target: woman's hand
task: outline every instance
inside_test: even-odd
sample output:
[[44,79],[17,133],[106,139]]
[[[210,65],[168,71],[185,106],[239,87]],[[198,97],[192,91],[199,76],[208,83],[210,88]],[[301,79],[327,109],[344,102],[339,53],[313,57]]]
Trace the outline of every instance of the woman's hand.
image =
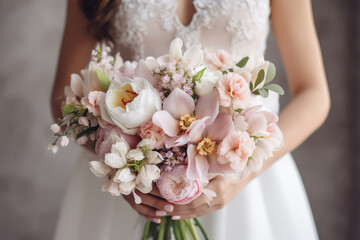
[[178,205],[167,202],[166,200],[162,198],[156,186],[154,186],[153,191],[149,194],[144,194],[137,191],[137,194],[142,198],[142,204],[136,204],[133,195],[123,196],[138,213],[153,222],[160,223],[162,216],[172,216],[173,220],[193,218],[205,215],[222,208],[240,192],[247,183],[247,181],[237,180],[226,182],[222,176],[218,176],[209,181],[211,182],[205,188],[215,192],[216,196],[211,200],[209,206],[206,196],[203,194],[196,199],[189,203],[184,205]]
[[247,180],[237,180],[227,181],[221,176],[217,176],[213,178],[205,188],[214,191],[217,195],[209,202],[206,197],[204,193],[196,199],[187,204],[183,205],[175,205],[174,211],[168,215],[172,215],[174,220],[193,218],[199,217],[210,213],[217,210],[221,209],[237,195],[247,184]]

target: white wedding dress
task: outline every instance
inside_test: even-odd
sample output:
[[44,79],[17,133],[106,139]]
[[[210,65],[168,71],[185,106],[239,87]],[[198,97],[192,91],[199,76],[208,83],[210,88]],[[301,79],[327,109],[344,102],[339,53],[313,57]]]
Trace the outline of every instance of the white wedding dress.
[[[226,50],[236,57],[262,55],[266,47],[266,41],[269,28],[270,0],[194,0],[196,12],[189,26],[183,26],[175,13],[177,0],[123,0],[113,24],[113,34],[116,51],[120,51],[122,56],[126,60],[136,60],[149,56],[159,56],[167,53],[170,42],[176,37],[180,37],[184,42],[185,48],[197,43],[201,43],[203,47],[221,48]],[[276,162],[267,170],[251,182],[229,203],[222,209],[200,218],[210,236],[210,239],[221,240],[309,240],[318,239],[316,228],[303,184],[291,155],[287,154]],[[55,240],[101,240],[140,239],[145,220],[136,213],[122,197],[113,197],[106,193],[101,192],[102,179],[96,178],[89,170],[87,161],[97,157],[93,154],[86,152],[75,168],[66,193],[55,235]],[[265,103],[269,108],[277,112],[279,108],[278,98],[277,94],[271,94]]]

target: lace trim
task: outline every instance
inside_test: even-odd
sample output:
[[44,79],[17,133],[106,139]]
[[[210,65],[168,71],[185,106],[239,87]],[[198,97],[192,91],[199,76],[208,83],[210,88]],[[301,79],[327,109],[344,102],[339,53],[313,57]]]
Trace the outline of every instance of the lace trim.
[[265,43],[268,31],[268,22],[270,11],[269,0],[194,0],[194,6],[196,10],[189,25],[185,26],[181,23],[176,13],[177,4],[177,0],[122,0],[117,13],[113,21],[113,27],[112,34],[115,40],[115,45],[121,45],[131,51],[133,60],[137,60],[145,57],[144,43],[146,35],[148,35],[147,23],[150,19],[160,21],[160,25],[163,30],[172,34],[176,37],[180,37],[184,43],[184,47],[187,48],[201,40],[201,29],[211,29],[214,21],[221,16],[228,16],[228,24],[224,26],[225,30],[231,34],[231,49],[234,54],[244,45],[244,42],[252,42],[256,37],[258,47],[265,49]]

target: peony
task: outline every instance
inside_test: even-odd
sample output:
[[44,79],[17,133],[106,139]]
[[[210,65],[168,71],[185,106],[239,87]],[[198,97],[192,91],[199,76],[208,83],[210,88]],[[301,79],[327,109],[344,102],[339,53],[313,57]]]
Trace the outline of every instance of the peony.
[[232,57],[227,51],[223,50],[206,50],[204,56],[206,66],[214,70],[219,70],[223,71],[227,70],[233,66],[233,61]]
[[220,144],[218,150],[218,156],[219,154],[218,162],[222,164],[229,164],[232,169],[237,172],[242,171],[245,167],[249,158],[253,154],[255,147],[255,143],[253,139],[249,135],[247,132],[236,131],[234,132],[230,132],[223,140]]
[[155,148],[160,149],[163,147],[164,147],[165,141],[165,132],[159,127],[152,122],[152,120],[149,121],[144,123],[140,126],[140,132],[139,134],[141,138],[153,138],[156,140],[156,144]]
[[159,179],[158,179],[156,183],[161,195],[168,201],[175,204],[187,204],[201,195],[203,186],[200,180],[189,180],[186,176],[187,166],[181,165],[172,170],[163,172]]
[[[220,78],[222,75],[223,74],[219,71],[214,71],[206,69],[205,70],[200,82],[196,82],[195,91],[198,96],[203,96],[213,91],[217,82]],[[203,69],[205,67],[198,67],[198,68],[194,70],[197,72]]]
[[126,77],[119,76],[117,75],[111,83],[105,97],[105,108],[111,119],[125,133],[133,135],[137,132],[139,127],[145,122],[149,121],[155,112],[161,110],[161,99],[157,90],[153,88],[151,84],[142,78],[131,79]]
[[247,81],[241,75],[234,73],[229,73],[222,76],[217,83],[217,88],[220,104],[221,106],[226,107],[231,107],[231,106],[235,109],[240,108],[244,108],[248,106],[250,101],[252,97]]

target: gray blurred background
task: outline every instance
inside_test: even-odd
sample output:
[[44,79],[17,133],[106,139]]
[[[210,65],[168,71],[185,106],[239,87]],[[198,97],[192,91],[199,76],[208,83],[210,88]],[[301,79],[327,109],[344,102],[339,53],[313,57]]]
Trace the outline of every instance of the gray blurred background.
[[[0,137],[0,239],[29,239],[44,240],[51,239],[55,229],[58,214],[68,178],[80,149],[74,145],[54,156],[45,150],[52,138],[48,128],[51,122],[49,99],[55,72],[65,16],[66,1],[31,0],[23,1],[0,0],[0,54],[1,58],[0,71],[1,86],[0,91]],[[324,126],[294,152],[295,159],[301,173],[312,207],[320,238],[329,240],[348,239],[360,239],[360,187],[360,161],[359,144],[360,102],[356,92],[360,92],[359,59],[359,42],[360,10],[358,0],[315,0],[313,4],[315,20],[321,45],[332,97],[332,108],[328,119]],[[278,81],[286,87],[285,76],[273,36],[269,37],[267,58],[275,62],[278,69]],[[283,105],[290,99],[288,95],[282,98]]]

